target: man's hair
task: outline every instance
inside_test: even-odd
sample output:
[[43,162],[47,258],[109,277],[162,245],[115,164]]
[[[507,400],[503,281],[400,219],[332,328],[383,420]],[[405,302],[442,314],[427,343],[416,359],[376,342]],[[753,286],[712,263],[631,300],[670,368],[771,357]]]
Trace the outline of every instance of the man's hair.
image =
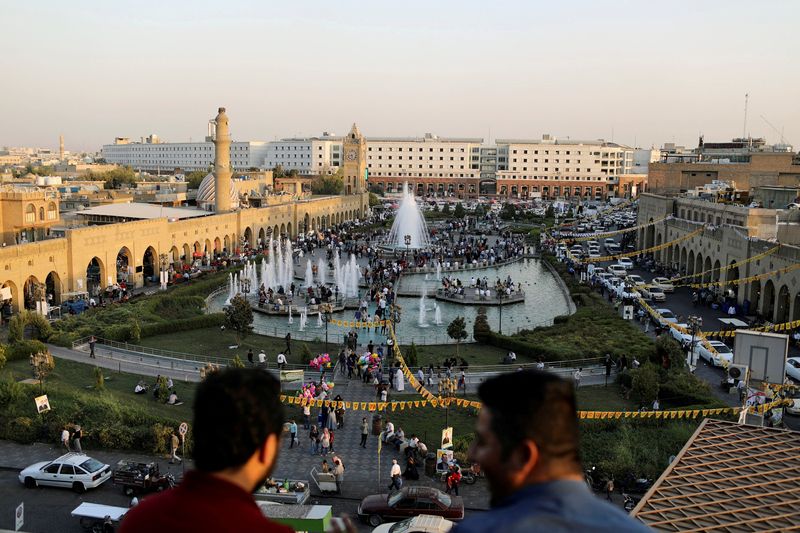
[[572,384],[550,373],[533,370],[526,370],[504,374],[486,381],[480,385],[478,393],[483,405],[491,412],[491,428],[501,445],[501,457],[506,460],[515,448],[527,440],[534,441],[544,461],[572,462],[580,466],[579,447],[579,433],[574,392]]
[[270,373],[257,369],[230,368],[211,374],[198,388],[194,403],[194,457],[197,468],[203,471],[212,472],[243,465],[271,434],[280,435],[284,421],[282,405],[279,400],[280,384]]

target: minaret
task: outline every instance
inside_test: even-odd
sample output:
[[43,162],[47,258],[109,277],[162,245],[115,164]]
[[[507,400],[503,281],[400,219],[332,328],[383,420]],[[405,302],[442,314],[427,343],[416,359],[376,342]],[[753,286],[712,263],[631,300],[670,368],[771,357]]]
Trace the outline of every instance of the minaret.
[[64,139],[63,134],[59,136],[59,160],[63,162],[64,160]]
[[215,131],[215,135],[213,140],[215,147],[214,169],[215,187],[215,212],[220,213],[231,211],[231,201],[230,196],[232,172],[230,161],[230,146],[231,142],[228,119],[224,106],[218,109],[218,114],[214,121],[216,126]]

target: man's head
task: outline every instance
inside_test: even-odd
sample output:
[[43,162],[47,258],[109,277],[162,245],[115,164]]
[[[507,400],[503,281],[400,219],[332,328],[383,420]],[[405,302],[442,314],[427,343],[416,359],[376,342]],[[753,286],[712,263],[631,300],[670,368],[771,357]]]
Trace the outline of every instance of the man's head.
[[476,436],[469,450],[470,460],[479,463],[486,474],[492,494],[492,502],[496,503],[526,485],[559,479],[580,479],[579,437],[575,398],[572,384],[548,373],[530,370],[505,374],[486,381],[478,389],[483,406],[476,425]]
[[272,469],[276,461],[278,441],[283,425],[283,410],[279,400],[280,385],[272,375],[259,370],[230,368],[211,374],[198,388],[194,403],[194,452],[195,464],[199,470],[212,473],[247,467],[251,469],[251,476],[257,469],[259,477],[266,477]]

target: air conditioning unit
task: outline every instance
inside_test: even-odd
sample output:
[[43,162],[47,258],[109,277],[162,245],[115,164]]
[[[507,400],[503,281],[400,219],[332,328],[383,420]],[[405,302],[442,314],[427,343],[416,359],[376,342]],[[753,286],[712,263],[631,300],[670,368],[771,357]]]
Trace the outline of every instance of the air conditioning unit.
[[739,364],[729,364],[727,369],[728,377],[733,379],[734,383],[738,383],[739,380],[745,380],[747,383],[748,371],[748,366]]

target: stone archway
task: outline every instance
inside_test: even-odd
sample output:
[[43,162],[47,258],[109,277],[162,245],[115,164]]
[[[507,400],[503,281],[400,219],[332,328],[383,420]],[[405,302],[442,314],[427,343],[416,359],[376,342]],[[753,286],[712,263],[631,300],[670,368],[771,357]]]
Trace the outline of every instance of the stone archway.
[[281,224],[280,229],[280,234],[282,237],[286,235],[286,226],[285,224]]
[[703,278],[702,274],[703,270],[703,259],[702,254],[698,253],[696,256],[694,269],[695,281],[698,282],[702,282]]
[[245,228],[244,234],[244,238],[248,247],[252,248],[254,244],[253,237],[253,232],[252,230],[249,226]]
[[687,249],[684,247],[682,247],[680,252],[679,269],[684,271],[684,273],[688,274],[689,266],[688,268],[687,253]]
[[290,238],[293,238],[294,236],[292,232],[292,226],[291,222],[288,222],[286,225],[287,236]]
[[45,282],[45,290],[48,303],[52,306],[57,306],[61,304],[61,300],[62,286],[60,277],[56,271],[51,271],[47,276]]
[[85,290],[91,295],[96,295],[101,288],[105,287],[107,278],[105,266],[99,258],[95,256],[88,262],[86,270],[86,283]]
[[208,253],[213,255],[214,250],[214,246],[211,240],[206,238],[204,246],[204,252]]
[[695,259],[694,252],[692,249],[690,252],[689,250],[688,258],[686,266],[686,274],[689,275],[693,275],[695,272]]
[[713,266],[712,274],[711,277],[711,281],[718,282],[720,281],[721,274],[720,269],[721,271],[721,265],[719,260],[716,260]]
[[190,245],[187,243],[183,245],[183,260],[185,264],[189,264],[193,261],[191,255],[192,251]]
[[10,293],[9,298],[4,299],[2,305],[2,312],[4,317],[7,317],[13,313],[19,311],[20,300],[16,284],[9,280],[2,284],[2,288],[9,289]]
[[216,254],[218,254],[222,252],[222,243],[219,237],[216,237],[213,244],[213,249]]
[[781,287],[778,293],[776,305],[775,322],[780,323],[788,322],[788,319],[790,311],[790,297],[788,287],[784,283]]
[[230,239],[228,235],[225,235],[223,241],[223,248],[226,253],[230,253],[231,251],[230,243]]
[[30,274],[23,285],[23,300],[24,308],[30,310],[35,310],[37,301],[42,301],[45,297],[45,293],[44,284],[41,283],[36,276]]
[[727,271],[725,279],[728,284],[728,289],[734,291],[734,294],[738,294],[739,284],[733,282],[739,279],[740,275],[739,267],[738,266],[731,268],[729,267],[737,262],[732,260]]
[[703,268],[703,282],[711,282],[713,274],[712,270],[712,266],[711,257],[707,256],[704,263]]
[[116,282],[125,281],[127,284],[132,285],[133,281],[134,259],[132,254],[127,247],[122,247],[119,251],[116,258]]
[[[662,244],[662,235],[659,231],[656,235],[655,244],[656,247],[660,247]],[[655,256],[655,260],[659,262],[662,260],[662,251],[659,249],[660,250],[656,250],[654,256]]]
[[754,280],[750,283],[749,298],[750,304],[749,309],[749,313],[754,314],[759,313],[759,306],[761,299],[761,284],[760,280]]
[[654,223],[652,217],[649,221],[650,225],[645,228],[645,248],[649,248],[653,247],[653,243],[655,242],[655,226],[651,223]]
[[158,270],[158,255],[152,246],[148,246],[142,258],[142,264],[143,284],[150,282],[158,282],[158,278],[157,274]]
[[797,320],[800,320],[800,292],[795,295],[793,308],[792,319],[793,321]]
[[170,251],[171,259],[172,263],[177,263],[180,259],[180,252],[177,246],[173,246]]
[[264,227],[261,227],[258,232],[258,236],[259,244],[262,247],[267,243],[266,234]]

